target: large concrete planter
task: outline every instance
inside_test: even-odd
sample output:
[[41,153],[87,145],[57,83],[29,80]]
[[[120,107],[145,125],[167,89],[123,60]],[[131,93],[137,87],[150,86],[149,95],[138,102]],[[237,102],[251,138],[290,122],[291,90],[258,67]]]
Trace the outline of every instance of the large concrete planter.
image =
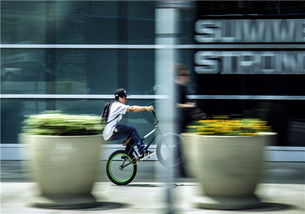
[[184,154],[187,160],[187,166],[190,172],[198,181],[201,185],[201,196],[195,199],[195,203],[201,208],[218,209],[241,209],[254,208],[260,204],[260,200],[255,194],[255,190],[260,178],[262,170],[265,146],[269,144],[276,133],[265,133],[255,136],[221,136],[189,134],[183,134],[185,141]]
[[95,181],[97,177],[102,141],[101,135],[73,136],[54,136],[21,134],[20,141],[26,145],[26,154],[28,161],[26,163],[34,180],[38,185],[38,194],[31,202],[33,206],[56,208],[81,208],[94,206],[96,202],[95,198],[91,193]]

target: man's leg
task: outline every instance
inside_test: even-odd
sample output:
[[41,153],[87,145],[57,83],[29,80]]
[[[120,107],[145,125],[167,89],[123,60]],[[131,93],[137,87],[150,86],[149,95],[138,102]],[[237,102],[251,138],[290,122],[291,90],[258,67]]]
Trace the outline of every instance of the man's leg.
[[131,136],[133,141],[136,145],[140,154],[142,154],[144,151],[145,146],[142,141],[137,131],[134,127],[130,126],[122,125],[117,125],[116,128],[119,131],[116,133],[114,133],[114,138],[116,134],[117,135],[124,136],[127,138]]

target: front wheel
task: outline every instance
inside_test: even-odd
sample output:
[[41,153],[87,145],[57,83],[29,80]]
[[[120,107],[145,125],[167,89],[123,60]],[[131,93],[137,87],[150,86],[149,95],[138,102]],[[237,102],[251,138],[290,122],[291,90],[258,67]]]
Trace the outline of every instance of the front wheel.
[[127,154],[127,152],[123,150],[119,150],[112,153],[109,158],[106,165],[106,171],[107,175],[111,182],[118,185],[126,185],[128,184],[134,179],[137,172],[137,166],[136,161],[134,158]]
[[[158,159],[161,163],[163,165],[170,168],[179,166],[182,162],[182,154],[181,147],[183,142],[183,138],[180,135],[171,133],[163,136],[161,138],[157,143],[156,152]],[[170,141],[172,138],[172,144],[171,141]]]

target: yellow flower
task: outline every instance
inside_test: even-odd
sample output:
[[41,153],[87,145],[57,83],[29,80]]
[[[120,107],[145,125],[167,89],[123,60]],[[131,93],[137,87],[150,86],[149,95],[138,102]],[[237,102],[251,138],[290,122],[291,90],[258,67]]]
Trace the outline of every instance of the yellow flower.
[[256,132],[268,131],[272,129],[268,126],[266,121],[262,121],[258,119],[229,119],[229,117],[225,115],[216,115],[215,114],[214,119],[197,121],[195,125],[188,126],[189,133],[190,132],[194,132],[198,134],[217,135],[255,135],[258,133]]

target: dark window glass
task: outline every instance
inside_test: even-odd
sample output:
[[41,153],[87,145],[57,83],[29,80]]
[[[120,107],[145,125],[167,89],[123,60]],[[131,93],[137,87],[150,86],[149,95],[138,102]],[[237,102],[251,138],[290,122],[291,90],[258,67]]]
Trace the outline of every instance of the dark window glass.
[[108,94],[113,92],[118,86],[118,51],[114,50],[96,50],[74,49],[22,49],[2,49],[1,68],[1,85],[2,93],[11,94],[15,93],[42,94]]
[[149,1],[130,1],[129,3],[128,1],[127,22],[127,26],[128,32],[127,39],[129,44],[154,44],[155,32],[155,2]]
[[7,43],[11,44],[16,43],[46,43],[47,19],[48,14],[47,3],[43,2],[11,1],[1,1],[1,43]]
[[150,50],[129,50],[128,53],[128,66],[127,64],[128,74],[127,78],[124,83],[129,84],[127,88],[130,94],[155,94],[154,90],[155,76],[155,66],[154,51]]
[[198,15],[213,15],[236,14],[251,14],[276,15],[299,14],[304,14],[305,8],[305,3],[301,1],[196,1],[196,6]]
[[154,94],[153,90],[154,84],[154,50],[123,50],[69,49],[3,49],[1,61],[1,89],[3,94],[102,94],[112,94],[116,88],[121,87],[126,88],[129,94]]
[[94,2],[88,1],[47,1],[43,2],[35,1],[2,1],[1,25],[4,30],[1,31],[2,43],[30,43],[34,44],[39,43],[56,44],[75,44],[82,43],[86,44],[105,43],[109,43],[113,44],[118,42],[118,3],[110,1],[98,1]]
[[305,80],[305,75],[216,75],[209,75],[197,74],[197,94],[216,95],[300,95],[305,96],[304,84]]
[[155,11],[154,2],[148,1],[141,2],[113,1],[46,1],[42,2],[36,1],[1,1],[1,29],[1,42],[5,44],[12,44],[16,43],[29,44],[129,44],[154,44]]
[[182,10],[181,9],[178,23],[178,29],[179,33],[178,42],[180,44],[193,44],[194,42],[194,30],[195,16],[195,12],[194,8],[190,8]]

